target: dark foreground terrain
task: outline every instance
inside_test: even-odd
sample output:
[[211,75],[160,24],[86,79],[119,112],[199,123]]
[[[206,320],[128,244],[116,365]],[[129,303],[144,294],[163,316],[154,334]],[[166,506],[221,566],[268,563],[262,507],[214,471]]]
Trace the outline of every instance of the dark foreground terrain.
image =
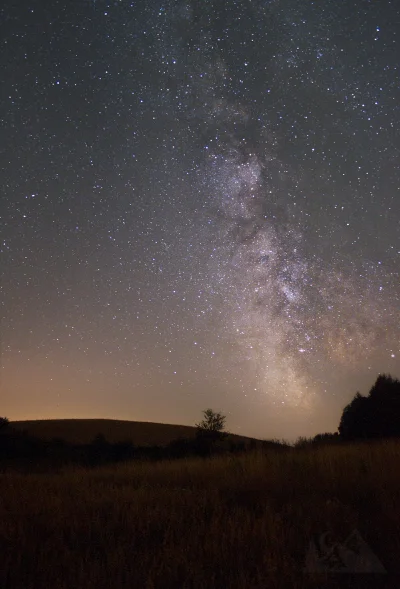
[[400,587],[400,441],[364,444],[312,447],[284,452],[261,450],[241,454],[156,462],[137,461],[94,469],[71,468],[52,474],[29,474],[6,472],[0,475],[0,588],[5,589],[68,589],[257,588]]

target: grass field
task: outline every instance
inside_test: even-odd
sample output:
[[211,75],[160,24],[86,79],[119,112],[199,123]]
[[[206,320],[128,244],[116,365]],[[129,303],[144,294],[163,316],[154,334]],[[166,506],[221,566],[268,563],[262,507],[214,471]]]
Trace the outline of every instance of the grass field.
[[[180,438],[191,439],[195,437],[196,427],[158,423],[129,421],[105,419],[52,419],[50,420],[15,421],[10,423],[13,429],[24,430],[33,436],[44,439],[60,438],[68,442],[84,444],[90,443],[96,435],[103,434],[107,440],[112,443],[129,440],[136,445],[165,445],[174,440]],[[241,436],[231,435],[234,440],[251,440]]]
[[[0,475],[0,588],[5,589],[73,589],[256,588],[400,587],[400,443],[394,441],[360,445],[311,448],[284,452],[256,452],[239,455],[156,463],[132,463],[93,470],[68,470],[58,474],[26,475],[11,473]],[[340,543],[356,528],[387,570],[388,574],[315,573],[303,570],[311,538],[329,531]]]

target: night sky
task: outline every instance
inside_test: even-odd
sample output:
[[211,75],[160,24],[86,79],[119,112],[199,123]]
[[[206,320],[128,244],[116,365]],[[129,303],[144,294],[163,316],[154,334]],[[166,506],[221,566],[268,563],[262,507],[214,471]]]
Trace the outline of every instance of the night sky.
[[95,417],[193,424],[207,406],[227,414],[227,428],[234,432],[266,438],[291,438],[337,429],[342,409],[358,390],[366,394],[381,371],[400,377],[400,81],[400,7],[398,1],[336,0],[103,1],[33,2],[7,0],[1,9],[0,98],[1,140],[0,153],[2,238],[1,413],[11,419]]

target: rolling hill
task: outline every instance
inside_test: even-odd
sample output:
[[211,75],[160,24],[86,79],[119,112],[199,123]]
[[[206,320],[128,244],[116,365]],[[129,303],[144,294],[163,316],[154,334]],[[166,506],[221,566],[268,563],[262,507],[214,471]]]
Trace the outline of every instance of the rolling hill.
[[[180,438],[190,439],[195,437],[196,428],[189,426],[147,422],[142,422],[106,419],[50,419],[44,420],[13,421],[9,424],[16,430],[25,431],[32,436],[48,440],[55,438],[59,438],[71,443],[82,444],[90,443],[96,435],[103,434],[108,442],[130,441],[137,446],[166,445],[173,440]],[[236,441],[250,442],[252,438],[231,434],[230,437]]]

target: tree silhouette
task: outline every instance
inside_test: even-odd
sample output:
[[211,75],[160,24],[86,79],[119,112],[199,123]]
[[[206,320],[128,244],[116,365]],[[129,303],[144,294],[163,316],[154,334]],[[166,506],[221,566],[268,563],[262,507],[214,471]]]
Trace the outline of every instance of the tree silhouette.
[[7,417],[0,417],[0,430],[3,430],[7,428],[8,425],[9,427],[9,421]]
[[351,402],[344,408],[339,427],[339,432],[341,437],[347,439],[361,439],[400,436],[400,381],[389,375],[380,374],[375,383],[366,397],[357,393]]
[[214,452],[220,450],[218,443],[224,439],[228,433],[224,431],[226,418],[222,413],[215,412],[211,409],[207,409],[203,411],[203,420],[196,424],[197,431],[196,432],[196,452],[201,455],[209,455]]
[[211,409],[207,409],[203,411],[204,417],[202,421],[196,424],[197,432],[200,435],[214,434],[215,438],[222,437],[225,433],[224,431],[225,427],[226,416],[219,412],[215,412]]

